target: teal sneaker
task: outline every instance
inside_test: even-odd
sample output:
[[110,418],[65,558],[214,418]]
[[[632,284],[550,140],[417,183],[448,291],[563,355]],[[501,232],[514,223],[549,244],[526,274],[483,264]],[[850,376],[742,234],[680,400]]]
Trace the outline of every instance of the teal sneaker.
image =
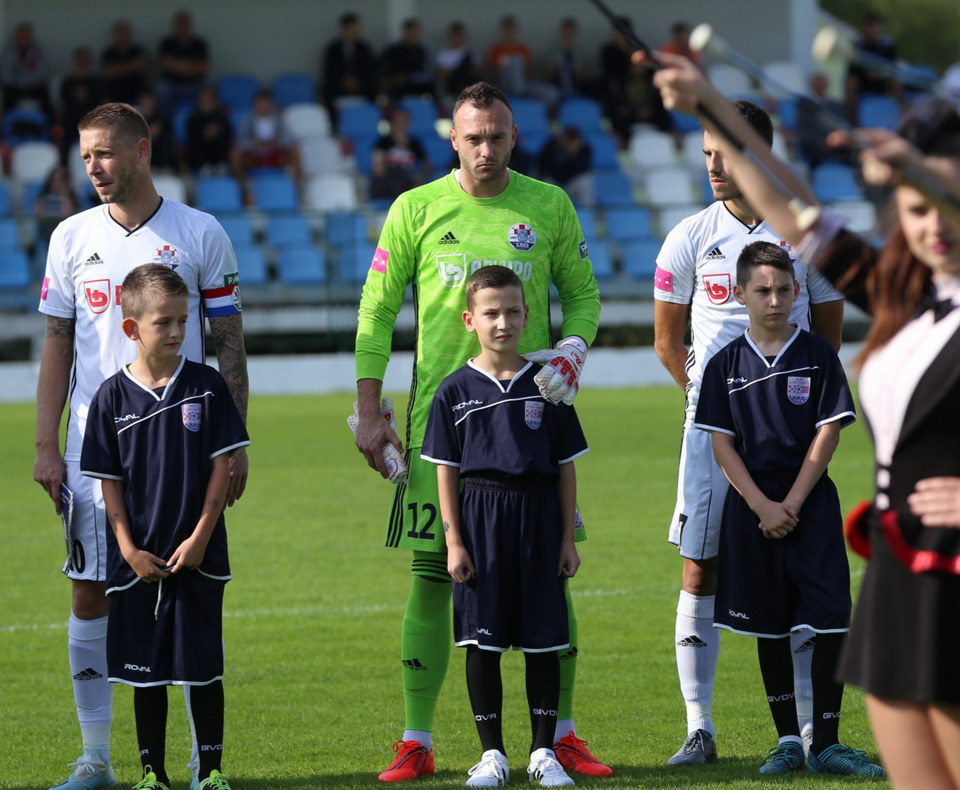
[[74,768],[69,777],[63,782],[49,789],[52,790],[96,790],[113,787],[117,782],[109,762],[99,750],[92,750],[84,749],[81,755],[75,762],[70,764]]
[[801,744],[794,742],[785,742],[770,750],[766,759],[759,769],[760,774],[785,774],[802,769],[804,762],[804,750]]
[[867,758],[865,751],[859,750],[837,743],[826,748],[818,755],[811,751],[808,756],[807,767],[812,773],[821,774],[848,775],[882,777],[886,776],[885,770],[881,766],[870,763]]
[[228,780],[228,776],[215,769],[214,769],[208,777],[199,784],[200,790],[232,790]]
[[150,766],[145,766],[143,777],[131,790],[171,790],[168,786],[158,781],[156,774],[152,771]]

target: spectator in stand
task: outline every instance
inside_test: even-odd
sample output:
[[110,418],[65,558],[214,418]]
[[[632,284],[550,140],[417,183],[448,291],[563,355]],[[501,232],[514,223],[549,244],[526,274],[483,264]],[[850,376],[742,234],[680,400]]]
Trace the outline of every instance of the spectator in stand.
[[360,98],[371,100],[375,99],[377,88],[377,61],[373,50],[368,43],[361,38],[361,19],[356,13],[349,12],[340,17],[340,36],[329,42],[324,52],[321,75],[323,99],[332,117],[336,118],[337,101],[345,97]]
[[161,106],[166,112],[172,113],[178,106],[195,102],[205,83],[210,67],[210,60],[207,42],[193,33],[193,22],[190,13],[185,10],[179,10],[174,16],[172,22],[173,32],[161,41],[159,49],[159,67],[160,71],[157,91]]
[[464,88],[480,80],[482,59],[478,52],[468,47],[466,27],[463,22],[455,21],[450,24],[447,34],[447,46],[438,52],[436,58],[436,77],[439,95],[448,99],[456,98]]
[[689,38],[691,30],[689,23],[678,21],[671,26],[671,38],[662,44],[660,48],[661,51],[685,57],[698,66],[702,65],[702,54],[698,51],[692,50],[689,44]]
[[583,138],[577,128],[571,126],[563,129],[560,133],[551,137],[540,151],[538,160],[540,180],[556,184],[565,190],[576,205],[593,205],[595,201],[593,181],[591,172],[592,160],[592,152],[590,146]]
[[538,99],[548,106],[552,106],[557,100],[558,91],[554,86],[532,80],[533,57],[530,47],[518,39],[519,23],[514,15],[505,15],[500,22],[500,39],[488,49],[487,58],[492,74],[492,80],[507,96],[529,96]]
[[119,19],[114,24],[112,30],[112,43],[105,48],[101,56],[101,67],[105,84],[105,101],[134,103],[148,85],[148,59],[146,49],[133,40],[133,30],[131,24],[126,19]]
[[432,100],[434,91],[431,57],[427,48],[422,42],[422,30],[419,20],[410,17],[403,24],[401,39],[388,47],[383,54],[382,67],[384,91],[392,102],[407,96],[429,96]]
[[52,232],[61,221],[78,210],[77,202],[74,194],[68,169],[63,164],[58,164],[51,171],[38,193],[34,206],[34,215],[37,220],[37,234],[44,244],[48,244]]
[[0,77],[3,89],[3,106],[5,110],[13,109],[23,102],[32,102],[50,117],[51,112],[45,56],[41,45],[35,41],[32,23],[23,20],[14,28],[10,44],[6,48],[0,61]]
[[197,95],[196,108],[189,118],[187,124],[186,159],[190,169],[203,175],[223,174],[229,171],[230,157],[234,139],[230,117],[220,101],[215,88],[211,86],[204,86]]
[[294,138],[286,124],[269,90],[262,89],[256,94],[253,108],[241,124],[237,137],[237,145],[233,152],[233,167],[238,178],[242,178],[252,169],[283,169],[289,167],[291,175],[299,184],[301,177],[299,152]]
[[828,95],[829,82],[826,76],[819,71],[810,76],[808,96],[798,100],[797,113],[797,127],[795,133],[795,145],[797,154],[813,168],[825,161],[849,161],[849,149],[827,145],[827,136],[837,126],[821,119],[819,111],[824,110],[843,117],[844,109],[842,104]]
[[63,79],[60,84],[59,95],[60,101],[59,122],[62,132],[60,143],[63,158],[67,156],[71,147],[80,138],[77,126],[81,118],[89,111],[103,102],[103,83],[99,76],[93,73],[93,55],[91,50],[86,46],[75,48],[72,58],[72,69]]
[[[610,40],[600,50],[602,98],[605,113],[624,146],[629,138],[633,125],[641,123],[649,124],[662,131],[673,131],[672,120],[664,108],[659,92],[652,84],[653,70],[648,63],[635,63],[630,59],[633,49],[617,26],[612,26]],[[629,27],[631,23],[627,17],[620,17],[620,23]]]
[[389,133],[380,137],[373,151],[370,198],[396,198],[399,194],[423,183],[427,180],[430,170],[425,151],[421,143],[409,134],[410,120],[408,113],[400,109],[394,109],[391,116]]
[[[900,100],[902,96],[902,87],[899,82],[886,76],[871,71],[857,64],[851,64],[847,72],[846,87],[846,101],[849,118],[855,125],[858,121],[858,107],[860,97],[866,95],[888,95]],[[860,36],[854,42],[855,48],[894,62],[897,60],[897,47],[895,41],[884,33],[884,18],[878,13],[870,13],[865,16]]]
[[172,123],[168,117],[161,112],[156,94],[150,88],[145,88],[137,97],[134,104],[141,113],[146,121],[151,133],[151,170],[155,172],[174,172],[179,168],[180,160],[177,141],[174,132]]
[[574,17],[566,17],[561,22],[559,28],[559,48],[548,65],[548,77],[551,83],[557,86],[561,98],[584,94],[588,92],[587,73],[578,45],[579,24]]

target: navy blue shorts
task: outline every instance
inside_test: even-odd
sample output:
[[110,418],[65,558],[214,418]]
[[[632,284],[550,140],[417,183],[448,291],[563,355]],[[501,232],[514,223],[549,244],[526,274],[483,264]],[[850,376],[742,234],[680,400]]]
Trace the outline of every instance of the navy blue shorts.
[[[714,626],[749,635],[767,637],[783,637],[798,629],[808,628],[816,632],[845,632],[849,628],[851,609],[849,568],[842,531],[842,518],[836,488],[825,473],[812,490],[800,512],[797,527],[783,539],[766,539],[758,526],[759,520],[737,491],[731,487],[725,501],[721,533]],[[782,501],[792,486],[795,476],[753,474],[754,480],[767,497],[774,501]]]
[[195,570],[185,570],[169,576],[160,583],[137,582],[129,588],[112,593],[108,623],[107,650],[109,680],[134,686],[177,685],[204,685],[222,678],[224,665],[222,630],[222,606],[225,581],[210,578]]
[[504,651],[510,648],[530,652],[545,652],[563,649],[569,645],[569,629],[563,577],[558,576],[559,553],[562,536],[562,521],[556,481],[504,483],[468,477],[461,496],[461,528],[464,545],[476,568],[476,577],[465,583],[454,583],[454,633],[456,646],[475,645],[482,649]]

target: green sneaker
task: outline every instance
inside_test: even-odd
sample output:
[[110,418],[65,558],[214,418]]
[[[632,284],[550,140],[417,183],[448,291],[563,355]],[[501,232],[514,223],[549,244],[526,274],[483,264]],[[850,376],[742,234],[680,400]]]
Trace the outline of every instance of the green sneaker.
[[766,759],[759,769],[760,774],[786,774],[801,769],[804,763],[804,750],[801,744],[794,742],[784,742],[769,751]]
[[818,755],[811,751],[808,756],[807,768],[813,773],[824,774],[866,776],[882,777],[887,775],[881,766],[870,763],[867,758],[865,751],[859,750],[837,743],[826,748]]
[[215,769],[214,769],[206,779],[200,782],[199,786],[200,790],[232,790],[228,780],[228,776]]
[[131,790],[171,790],[168,786],[158,781],[155,773],[151,770],[151,766],[145,766],[143,777]]

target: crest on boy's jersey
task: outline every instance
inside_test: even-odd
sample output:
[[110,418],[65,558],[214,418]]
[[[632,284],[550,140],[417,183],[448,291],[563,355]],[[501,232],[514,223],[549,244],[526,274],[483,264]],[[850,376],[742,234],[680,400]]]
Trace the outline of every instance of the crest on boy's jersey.
[[535,430],[540,428],[542,424],[545,403],[542,401],[526,401],[524,404],[524,418],[527,426]]
[[801,405],[807,402],[811,393],[811,377],[787,376],[787,396],[789,401],[794,404]]
[[200,430],[202,418],[202,404],[198,403],[186,403],[181,405],[181,412],[183,425],[189,430],[195,432]]

